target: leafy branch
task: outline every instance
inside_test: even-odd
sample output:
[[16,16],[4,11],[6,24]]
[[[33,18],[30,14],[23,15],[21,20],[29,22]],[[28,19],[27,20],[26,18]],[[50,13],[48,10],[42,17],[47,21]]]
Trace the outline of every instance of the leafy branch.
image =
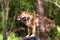
[[51,0],[47,0],[45,1],[50,2],[54,4],[59,8],[60,8],[60,5],[58,3],[50,1]]

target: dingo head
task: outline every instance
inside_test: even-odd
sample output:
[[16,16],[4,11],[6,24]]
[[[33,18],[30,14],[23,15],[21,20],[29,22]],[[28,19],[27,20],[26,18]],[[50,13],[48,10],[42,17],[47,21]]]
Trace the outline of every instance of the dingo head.
[[22,11],[20,15],[18,15],[17,20],[19,21],[23,21],[27,19],[28,18],[27,13],[28,12]]

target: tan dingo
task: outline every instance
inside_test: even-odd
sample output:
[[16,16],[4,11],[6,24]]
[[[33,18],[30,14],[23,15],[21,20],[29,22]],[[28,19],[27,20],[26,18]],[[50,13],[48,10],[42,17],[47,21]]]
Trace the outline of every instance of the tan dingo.
[[[21,14],[18,15],[17,20],[18,20],[26,24],[28,28],[28,35],[25,37],[34,37],[36,32],[36,27],[40,28],[39,27],[39,15],[38,14],[34,14],[30,12],[24,11],[22,11]],[[44,17],[44,22],[47,33],[48,32],[51,30],[48,28],[52,27],[52,28],[56,29],[56,26],[54,21],[50,19],[49,19],[46,17]],[[32,30],[32,35],[30,35],[31,33]]]

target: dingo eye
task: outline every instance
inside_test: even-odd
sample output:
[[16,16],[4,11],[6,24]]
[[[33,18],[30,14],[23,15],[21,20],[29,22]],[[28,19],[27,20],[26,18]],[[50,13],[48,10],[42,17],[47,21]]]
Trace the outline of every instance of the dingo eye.
[[26,16],[22,16],[21,18],[26,18]]
[[26,18],[25,16],[21,16],[21,18],[22,20]]

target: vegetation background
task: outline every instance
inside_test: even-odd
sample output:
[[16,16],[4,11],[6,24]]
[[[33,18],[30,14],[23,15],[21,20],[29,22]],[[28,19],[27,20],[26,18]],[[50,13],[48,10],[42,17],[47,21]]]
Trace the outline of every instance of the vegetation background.
[[[21,34],[21,35],[25,36],[27,33],[21,30],[18,30],[18,29],[20,25],[21,24],[21,26],[25,26],[23,23],[19,23],[16,19],[18,15],[20,12],[20,11],[25,10],[31,12],[36,13],[36,8],[37,4],[36,6],[36,0],[10,0],[9,8],[9,12],[8,21],[7,34],[8,40],[18,40],[18,34],[20,35]],[[56,34],[53,34],[52,30],[50,34],[49,32],[48,39],[49,40],[60,40],[60,0],[43,0],[44,10],[44,16],[45,16],[53,20],[54,20],[57,25],[58,33],[56,33],[57,36],[54,35]],[[0,40],[3,40],[2,34],[3,30],[2,24],[3,26],[2,21],[2,15],[1,2],[0,5]],[[55,39],[53,38],[56,37]],[[15,34],[16,32],[17,34]],[[23,34],[23,32],[24,32],[24,33]],[[19,34],[19,33],[20,33],[20,34]]]

